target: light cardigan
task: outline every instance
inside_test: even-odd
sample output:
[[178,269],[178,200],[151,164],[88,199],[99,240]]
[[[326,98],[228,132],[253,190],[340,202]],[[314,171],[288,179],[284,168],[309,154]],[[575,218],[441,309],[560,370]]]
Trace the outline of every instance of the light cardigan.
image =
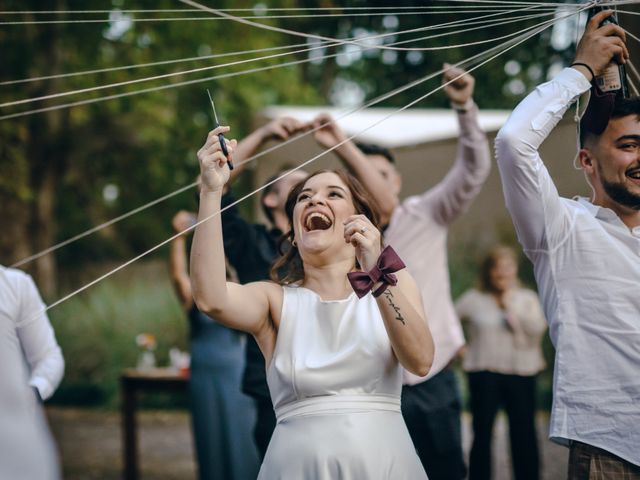
[[546,328],[546,322],[536,293],[527,289],[517,288],[510,292],[505,310],[500,308],[494,295],[474,289],[467,291],[455,302],[456,310],[463,323],[467,325],[467,345],[463,361],[464,370],[469,372],[488,371],[496,373],[526,376],[534,375],[545,367],[541,346],[541,340]]

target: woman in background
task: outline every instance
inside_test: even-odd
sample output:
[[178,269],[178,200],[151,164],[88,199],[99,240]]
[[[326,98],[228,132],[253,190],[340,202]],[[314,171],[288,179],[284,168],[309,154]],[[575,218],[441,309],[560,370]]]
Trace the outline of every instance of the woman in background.
[[[223,479],[228,480],[254,480],[258,474],[259,462],[257,452],[252,439],[251,431],[255,415],[254,406],[250,399],[241,393],[241,380],[244,367],[244,339],[241,333],[223,326],[198,310],[194,303],[189,276],[187,269],[186,239],[183,234],[172,241],[170,257],[170,271],[173,284],[182,306],[190,321],[190,342],[191,356],[190,379],[190,394],[192,422],[199,476],[201,480]],[[181,210],[173,218],[172,225],[177,234],[195,223],[195,214]]]
[[510,248],[499,245],[488,254],[482,264],[480,275],[480,288],[466,291],[456,303],[456,309],[466,328],[468,345],[465,351],[463,367],[468,376],[474,436],[470,457],[469,480],[491,480],[491,443],[494,420],[499,408],[504,407],[508,417],[514,479],[539,479],[539,459],[535,425],[536,376],[544,367],[541,339],[547,325],[536,292],[521,287],[518,280],[517,254]]

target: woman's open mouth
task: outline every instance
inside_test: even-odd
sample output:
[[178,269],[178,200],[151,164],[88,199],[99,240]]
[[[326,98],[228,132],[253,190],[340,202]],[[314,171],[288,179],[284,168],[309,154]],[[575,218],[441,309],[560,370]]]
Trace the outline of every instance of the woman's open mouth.
[[320,212],[310,212],[305,219],[304,226],[306,231],[325,230],[330,229],[333,224],[330,218],[324,214]]

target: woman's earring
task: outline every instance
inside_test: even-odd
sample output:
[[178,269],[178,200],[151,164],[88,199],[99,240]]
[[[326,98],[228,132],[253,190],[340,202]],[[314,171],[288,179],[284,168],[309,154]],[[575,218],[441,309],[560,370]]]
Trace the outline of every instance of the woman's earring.
[[292,239],[291,244],[295,249],[297,246],[295,239]]

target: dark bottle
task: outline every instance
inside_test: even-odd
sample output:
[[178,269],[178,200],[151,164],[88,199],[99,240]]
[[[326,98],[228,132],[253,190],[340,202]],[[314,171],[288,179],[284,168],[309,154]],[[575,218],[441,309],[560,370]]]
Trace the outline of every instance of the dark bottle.
[[[599,90],[604,93],[613,93],[618,97],[629,98],[626,71],[625,66],[612,60],[599,75],[596,76],[594,80]],[[595,6],[589,9],[587,22],[596,14],[602,11],[609,10],[609,8],[600,6]],[[619,25],[615,14],[605,19],[600,25],[601,27],[611,23],[617,25]]]

